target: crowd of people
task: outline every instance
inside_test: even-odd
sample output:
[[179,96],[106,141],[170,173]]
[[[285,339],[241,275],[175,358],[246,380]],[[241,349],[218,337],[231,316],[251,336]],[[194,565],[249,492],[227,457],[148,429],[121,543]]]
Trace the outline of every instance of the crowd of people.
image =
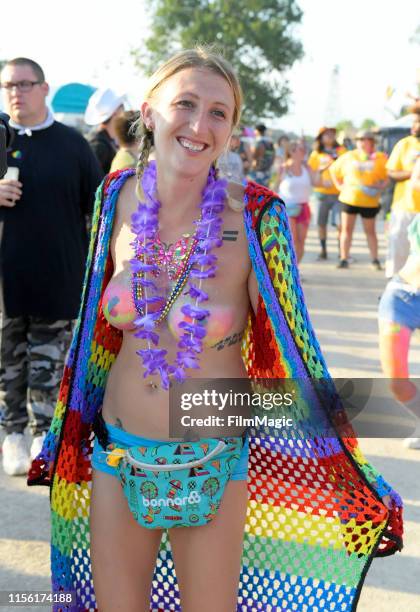
[[[321,127],[310,152],[306,141],[282,136],[274,144],[264,123],[255,125],[255,139],[246,138],[240,124],[242,92],[235,72],[224,59],[202,48],[178,53],[153,74],[139,111],[124,110],[124,99],[109,89],[98,89],[89,100],[84,121],[94,128],[88,138],[55,120],[46,102],[49,89],[42,68],[32,60],[20,57],[4,64],[0,82],[15,137],[9,156],[9,173],[0,183],[1,253],[2,278],[0,392],[1,424],[6,434],[2,451],[3,470],[10,476],[29,473],[29,484],[47,484],[53,488],[53,586],[57,591],[77,589],[79,610],[94,606],[93,582],[100,609],[149,609],[151,583],[157,555],[162,579],[151,593],[157,606],[160,597],[172,606],[178,595],[168,594],[168,544],[160,549],[162,534],[168,520],[148,502],[146,514],[140,513],[132,477],[141,478],[141,456],[124,472],[119,459],[135,446],[144,458],[169,444],[167,389],[189,378],[277,378],[281,373],[304,378],[329,377],[307,314],[296,267],[302,261],[311,215],[316,211],[321,261],[328,259],[327,234],[329,224],[337,231],[339,270],[350,268],[353,230],[360,214],[374,270],[381,270],[375,225],[382,193],[390,179],[396,182],[389,232],[386,271],[390,279],[379,308],[381,360],[385,374],[394,380],[393,392],[406,409],[420,419],[419,393],[408,374],[408,349],[413,330],[420,328],[420,103],[413,108],[415,118],[411,135],[398,142],[389,158],[376,148],[376,134],[370,130],[357,132],[354,150],[338,144],[334,127]],[[262,480],[276,490],[278,479],[289,482],[290,463],[309,462],[298,442],[286,452],[280,445],[244,435],[226,437],[219,460],[210,464],[201,444],[187,439],[187,451],[205,463],[218,487],[225,487],[223,501],[215,500],[168,531],[184,610],[235,610],[240,573],[241,596],[257,602],[260,591],[246,589],[243,541],[246,515],[255,511],[247,490],[280,508],[277,495],[259,487]],[[329,502],[347,509],[339,521],[350,532],[355,487],[363,508],[380,508],[389,539],[380,527],[370,534],[366,564],[380,545],[387,555],[400,547],[401,499],[381,477],[364,478],[356,445],[349,449],[337,433],[338,451],[331,451],[331,463],[345,478],[334,494],[325,486],[320,506]],[[327,449],[313,446],[310,461],[323,463]],[[406,446],[420,449],[420,426]],[[322,405],[306,418],[317,420],[330,409]],[[281,261],[287,291],[275,279]],[[34,440],[27,450],[24,434],[28,422]],[[279,545],[268,529],[265,539],[273,549]],[[188,473],[188,494],[198,485]],[[77,562],[83,565],[83,586],[78,579]],[[292,248],[297,256],[291,265],[285,261]],[[261,570],[261,581],[268,579],[268,562]],[[173,488],[185,486],[181,480],[169,480]],[[358,558],[361,582],[364,574],[359,548]],[[346,545],[352,546],[359,536],[355,533]],[[59,531],[67,545],[57,545]],[[345,609],[351,610],[356,588]],[[219,478],[225,464],[226,482]],[[364,513],[360,525],[370,524]],[[276,602],[274,585],[269,600]],[[214,437],[206,445],[214,450]]]
[[[375,146],[378,136],[373,130],[360,130],[353,141],[346,137],[346,146],[337,142],[335,127],[322,127],[315,138],[311,150],[305,139],[291,140],[285,135],[279,136],[276,147],[266,134],[266,127],[262,124],[255,127],[256,138],[252,144],[243,143],[241,157],[243,164],[240,172],[236,171],[235,176],[245,176],[271,188],[284,200],[292,230],[298,261],[302,260],[305,240],[311,217],[311,213],[315,215],[320,245],[319,261],[328,259],[327,244],[328,225],[336,228],[339,260],[337,268],[348,269],[352,259],[350,252],[357,215],[361,217],[373,268],[382,271],[382,265],[379,259],[375,219],[381,209],[381,195],[391,180],[396,183],[389,225],[386,275],[389,279],[401,268],[408,256],[409,248],[407,229],[414,216],[420,209],[416,202],[418,197],[414,178],[417,172],[413,167],[419,151],[419,129],[420,105],[416,104],[412,109],[414,118],[411,135],[399,141],[389,157]],[[232,148],[239,153],[240,143],[236,138]],[[228,175],[232,176],[228,169],[223,168]]]

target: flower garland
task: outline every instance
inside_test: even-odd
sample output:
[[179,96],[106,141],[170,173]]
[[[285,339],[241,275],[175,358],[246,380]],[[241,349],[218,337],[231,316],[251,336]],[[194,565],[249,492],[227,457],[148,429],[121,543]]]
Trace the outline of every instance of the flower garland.
[[[168,311],[168,304],[153,281],[145,278],[146,274],[158,272],[158,267],[154,261],[154,246],[158,233],[158,217],[160,202],[156,199],[157,185],[157,170],[155,162],[150,162],[144,171],[142,178],[142,186],[146,202],[139,202],[137,210],[131,217],[132,224],[131,229],[136,238],[132,244],[135,250],[135,257],[130,260],[132,275],[133,298],[139,317],[133,322],[136,328],[135,337],[146,340],[148,348],[135,351],[140,357],[145,370],[144,377],[159,374],[162,388],[169,389],[171,375],[180,383],[186,379],[185,369],[199,369],[198,355],[203,349],[203,340],[206,335],[205,321],[210,312],[198,306],[208,299],[208,294],[201,289],[202,281],[215,276],[217,257],[210,251],[222,245],[221,233],[222,221],[221,214],[225,206],[227,181],[216,177],[215,169],[211,169],[202,195],[200,220],[194,222],[197,228],[194,237],[196,246],[189,259],[188,265],[189,277],[198,280],[198,285],[188,279],[188,290],[184,293],[194,300],[193,304],[185,304],[180,311],[192,321],[181,321],[178,326],[183,332],[178,343],[177,356],[173,365],[166,362],[167,350],[157,348],[160,339],[156,329],[164,313]],[[153,304],[161,304],[154,312],[149,312],[148,307]],[[137,297],[137,287],[141,287],[141,299]],[[147,295],[147,290],[151,290],[153,295]]]

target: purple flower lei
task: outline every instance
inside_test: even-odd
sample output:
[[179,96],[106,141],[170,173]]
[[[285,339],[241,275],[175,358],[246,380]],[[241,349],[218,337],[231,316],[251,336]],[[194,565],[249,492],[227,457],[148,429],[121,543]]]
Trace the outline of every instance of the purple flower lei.
[[[166,299],[158,294],[158,288],[152,280],[145,278],[146,273],[158,270],[153,262],[154,244],[158,230],[158,214],[161,204],[156,198],[157,170],[155,162],[150,162],[143,173],[142,186],[146,202],[139,202],[137,210],[131,217],[132,224],[131,228],[136,237],[132,244],[135,250],[135,257],[130,262],[132,274],[142,273],[143,277],[135,277],[142,289],[142,300],[137,304],[141,309],[142,314],[134,322],[136,329],[134,336],[147,341],[148,348],[136,351],[140,358],[145,369],[144,376],[160,374],[162,388],[169,389],[171,376],[180,383],[186,379],[185,369],[199,369],[198,355],[203,349],[203,340],[206,335],[205,322],[210,313],[198,305],[208,299],[208,294],[202,290],[202,280],[215,277],[217,258],[210,250],[222,246],[221,232],[222,222],[221,214],[224,210],[227,183],[226,179],[217,179],[215,171],[211,169],[202,195],[200,220],[195,221],[197,246],[195,253],[191,257],[190,279],[198,279],[198,284],[188,280],[188,290],[184,293],[192,298],[194,304],[185,304],[180,310],[192,322],[182,321],[178,326],[183,332],[178,343],[177,357],[173,365],[166,362],[167,350],[157,348],[160,338],[156,330],[157,322],[165,306]],[[153,313],[148,313],[148,304],[161,302],[161,306]],[[151,290],[155,294],[148,297],[147,290]]]

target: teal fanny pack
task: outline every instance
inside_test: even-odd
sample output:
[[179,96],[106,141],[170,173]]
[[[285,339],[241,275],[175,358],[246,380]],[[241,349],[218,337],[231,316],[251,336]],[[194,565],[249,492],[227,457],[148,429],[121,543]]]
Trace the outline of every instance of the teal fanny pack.
[[192,442],[169,442],[150,447],[141,446],[124,449],[109,446],[107,463],[116,467],[123,490],[134,518],[141,526],[151,529],[164,529],[176,527],[197,526],[205,525],[217,514],[226,485],[230,478],[240,457],[243,441],[240,437],[218,439],[208,438]]

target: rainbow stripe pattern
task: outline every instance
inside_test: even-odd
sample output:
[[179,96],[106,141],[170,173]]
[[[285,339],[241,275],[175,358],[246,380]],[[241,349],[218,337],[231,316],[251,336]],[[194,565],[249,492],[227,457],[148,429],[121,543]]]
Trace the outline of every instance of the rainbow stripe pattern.
[[[402,548],[402,502],[398,495],[365,459],[338,402],[324,403],[310,387],[312,380],[330,379],[305,306],[284,205],[277,196],[265,188],[251,182],[246,186],[244,218],[252,264],[256,274],[260,291],[257,314],[251,314],[243,345],[243,356],[251,379],[298,379],[308,384],[309,392],[293,415],[305,431],[313,431],[323,421],[330,427],[328,436],[299,436],[293,439],[275,438],[263,431],[251,433],[248,484],[249,496],[237,609],[241,612],[267,611],[310,612],[355,610],[363,581],[373,557],[389,555]],[[51,488],[51,563],[53,592],[75,591],[76,604],[55,606],[55,610],[96,611],[89,552],[89,506],[91,483],[92,422],[101,406],[108,374],[121,345],[122,333],[107,323],[100,308],[103,291],[113,273],[109,247],[116,202],[121,187],[133,171],[125,170],[107,176],[97,193],[90,247],[80,312],[64,372],[53,421],[40,454],[33,462],[28,479],[29,485],[44,484]],[[181,610],[178,587],[168,539],[165,534],[158,554],[152,588],[150,610]],[[380,499],[389,494],[392,508],[388,509]]]

